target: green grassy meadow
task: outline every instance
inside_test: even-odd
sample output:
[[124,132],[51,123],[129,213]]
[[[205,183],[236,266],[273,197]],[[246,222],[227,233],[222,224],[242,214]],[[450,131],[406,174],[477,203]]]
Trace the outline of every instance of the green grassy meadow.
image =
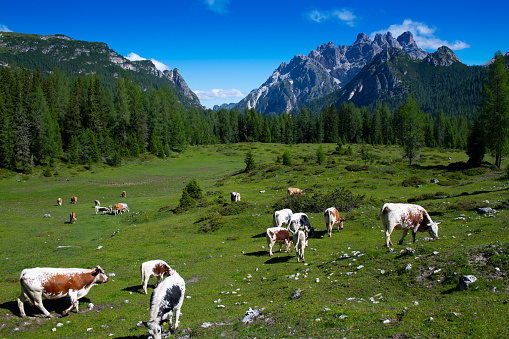
[[[464,152],[426,148],[412,167],[397,146],[365,146],[371,157],[366,161],[361,158],[361,145],[351,145],[352,154],[336,154],[336,144],[322,144],[327,156],[321,166],[316,163],[317,144],[286,145],[253,143],[191,147],[176,156],[163,160],[148,156],[124,162],[118,169],[96,163],[91,169],[61,164],[51,172],[59,174],[44,178],[41,168],[28,176],[0,171],[0,338],[142,338],[147,336],[147,329],[137,323],[149,320],[149,302],[155,278],[151,278],[147,295],[143,294],[139,269],[141,262],[162,258],[186,280],[186,296],[176,337],[297,338],[345,337],[350,338],[509,338],[509,303],[509,178],[506,159],[500,171],[489,166],[464,170],[456,164],[468,160]],[[269,258],[265,235],[266,228],[271,226],[274,206],[286,197],[286,187],[300,187],[308,197],[342,187],[363,198],[359,207],[340,213],[345,219],[343,230],[327,237],[322,213],[307,213],[316,232],[305,252],[306,263],[298,263],[295,253],[277,252]],[[113,275],[108,283],[94,287],[80,302],[80,312],[62,318],[59,313],[70,305],[68,299],[44,302],[45,306],[56,318],[46,319],[38,309],[25,303],[26,318],[20,318],[16,299],[20,294],[19,275],[25,267],[92,267],[96,265]],[[427,233],[418,233],[416,244],[409,233],[402,245],[397,245],[402,231],[393,232],[394,252],[382,246],[385,240],[381,221],[376,219],[384,202],[409,202],[422,205],[439,224],[439,239],[429,242]],[[206,197],[193,208],[177,215],[172,211],[179,203],[183,187],[194,178],[199,182]],[[127,202],[131,212],[120,215],[95,215],[94,203],[96,199],[105,206]],[[475,275],[478,280],[463,292],[456,289],[460,275]],[[257,168],[245,174],[244,157],[250,148],[253,152]],[[242,320],[248,308],[262,310],[252,323],[244,324]],[[293,154],[292,166],[284,166],[276,161],[287,149]],[[241,192],[241,202],[225,208],[231,191]],[[497,213],[477,214],[477,207],[492,207]],[[69,224],[70,211],[77,213],[77,223]],[[298,288],[302,292],[298,298],[289,298]],[[76,205],[70,203],[70,196],[79,197]],[[57,206],[57,197],[62,197],[63,206]],[[432,178],[439,179],[439,184],[429,183]],[[127,192],[127,198],[120,197],[123,190]]]

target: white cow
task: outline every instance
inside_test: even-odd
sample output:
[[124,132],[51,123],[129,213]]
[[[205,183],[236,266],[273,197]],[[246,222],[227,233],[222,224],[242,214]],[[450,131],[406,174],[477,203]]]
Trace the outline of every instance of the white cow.
[[158,278],[157,282],[154,287],[156,287],[163,280],[165,276],[170,276],[173,272],[171,268],[167,263],[162,260],[152,260],[143,263],[140,267],[141,276],[143,287],[145,294],[147,294],[147,288],[148,282],[150,278],[155,276]]
[[104,271],[99,265],[91,269],[73,268],[40,268],[24,269],[20,276],[21,294],[17,300],[21,317],[25,317],[24,305],[24,301],[27,300],[41,310],[45,316],[51,318],[52,316],[43,306],[42,299],[58,299],[67,296],[69,296],[72,305],[61,314],[66,316],[74,307],[78,313],[78,299],[86,296],[92,286],[109,281]]
[[427,231],[433,239],[434,238],[438,237],[438,223],[433,222],[427,211],[419,205],[411,204],[387,203],[383,205],[380,214],[385,231],[385,241],[388,248],[393,245],[390,239],[391,234],[394,229],[403,230],[403,235],[399,242],[400,246],[403,242],[403,241],[409,230],[412,230],[413,242],[415,242],[416,231],[423,232]]
[[283,210],[276,211],[274,212],[273,219],[273,227],[288,227],[291,217],[293,213],[291,209],[281,209]]
[[304,230],[297,230],[294,234],[293,232],[292,239],[294,244],[298,262],[299,262],[301,258],[303,262],[305,262],[304,255],[304,250],[308,245],[308,235],[306,231]]
[[[158,339],[162,338],[163,333],[163,320],[167,319],[170,326],[170,331],[172,334],[177,330],[179,323],[180,310],[184,300],[185,288],[185,281],[176,271],[172,270],[172,274],[163,281],[153,292],[151,296],[150,307],[150,320],[146,323],[144,323],[153,339]],[[173,319],[173,314],[175,314],[175,325],[172,327]]]

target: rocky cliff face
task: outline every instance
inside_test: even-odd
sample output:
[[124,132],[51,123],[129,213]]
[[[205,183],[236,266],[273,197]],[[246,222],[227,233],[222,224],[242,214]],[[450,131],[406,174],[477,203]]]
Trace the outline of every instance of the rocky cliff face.
[[452,50],[445,46],[441,46],[437,51],[429,55],[423,60],[432,66],[450,66],[456,62],[460,62],[460,60]]
[[403,33],[395,40],[389,31],[385,35],[377,34],[372,41],[365,33],[360,33],[354,43],[349,46],[340,45],[336,47],[332,42],[327,43],[310,52],[308,56],[300,55],[295,56],[288,64],[284,62],[278,67],[267,81],[257,89],[253,90],[248,96],[238,103],[237,107],[242,110],[246,108],[254,108],[265,113],[298,110],[304,104],[316,98],[321,97],[341,88],[353,79],[367,63],[371,62],[374,58],[387,48],[392,48],[404,51],[415,59],[424,59],[430,54],[417,46],[410,32]]

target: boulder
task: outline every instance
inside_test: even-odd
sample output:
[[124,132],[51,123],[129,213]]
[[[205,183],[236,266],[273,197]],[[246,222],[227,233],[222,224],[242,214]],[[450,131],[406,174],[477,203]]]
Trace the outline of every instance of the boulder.
[[469,285],[477,281],[477,279],[475,276],[471,275],[464,275],[459,278],[458,289],[461,291],[468,289]]

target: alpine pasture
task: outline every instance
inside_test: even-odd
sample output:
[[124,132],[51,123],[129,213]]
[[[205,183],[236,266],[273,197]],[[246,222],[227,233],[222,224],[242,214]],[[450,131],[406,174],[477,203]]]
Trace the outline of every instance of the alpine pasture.
[[[464,152],[423,148],[420,158],[410,167],[397,146],[346,145],[338,151],[335,144],[322,144],[326,155],[322,164],[316,164],[317,144],[291,145],[247,143],[241,144],[188,147],[184,152],[164,160],[149,156],[125,161],[120,168],[97,164],[90,168],[60,164],[46,178],[38,168],[30,176],[1,171],[0,188],[0,338],[144,338],[149,334],[140,321],[149,321],[149,301],[156,278],[150,278],[147,296],[143,291],[139,266],[147,260],[163,259],[186,280],[186,291],[179,328],[173,337],[297,338],[342,337],[412,338],[509,337],[507,318],[509,311],[509,216],[509,175],[488,165],[471,169],[461,166],[468,159]],[[345,228],[328,238],[322,211],[292,210],[307,213],[316,232],[305,251],[305,263],[298,263],[294,250],[289,254],[277,251],[270,258],[264,233],[272,224],[272,213],[291,199],[321,199],[335,189],[351,194],[358,204],[340,211]],[[16,299],[20,293],[19,277],[22,269],[37,267],[93,267],[99,264],[109,276],[109,282],[94,287],[79,303],[80,312],[60,318],[60,313],[69,307],[69,299],[43,300],[44,306],[55,317],[47,320],[36,307],[25,303],[26,318],[20,318]],[[393,252],[382,246],[385,240],[381,221],[376,218],[385,202],[409,202],[422,205],[439,224],[438,239],[430,241],[428,233],[418,233],[414,244],[410,233],[399,246],[400,230],[392,232]],[[199,183],[205,197],[187,210],[177,209],[184,185],[194,179]],[[127,202],[131,211],[118,215],[95,213],[94,200],[99,200],[102,207]],[[463,291],[456,289],[461,275],[474,275],[478,280]],[[246,173],[244,159],[250,149],[255,161],[255,167]],[[287,187],[299,187],[305,195],[287,198]],[[277,162],[286,151],[291,155],[291,166]],[[240,192],[241,202],[230,203],[231,191]],[[76,223],[69,223],[70,212],[76,212]],[[76,204],[71,204],[71,196],[79,198]]]

